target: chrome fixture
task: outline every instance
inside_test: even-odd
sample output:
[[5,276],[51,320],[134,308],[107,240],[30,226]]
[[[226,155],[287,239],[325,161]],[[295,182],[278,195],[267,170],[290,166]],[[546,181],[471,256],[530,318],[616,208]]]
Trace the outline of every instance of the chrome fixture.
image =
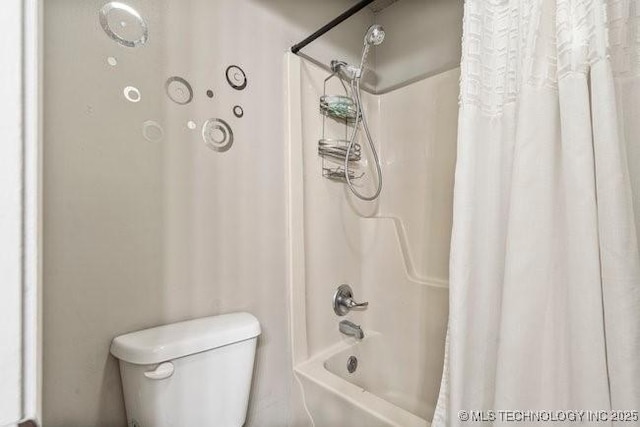
[[336,60],[332,60],[330,63],[330,67],[333,73],[340,72],[340,71],[343,67],[347,67],[349,65],[344,61]]
[[354,66],[350,65],[343,61],[336,60],[332,60],[330,66],[332,72],[339,74],[348,80],[352,80],[356,78],[361,75],[361,69]]
[[360,68],[360,72],[357,78],[361,77],[364,72],[364,68],[367,57],[371,46],[377,46],[381,44],[384,40],[385,36],[385,32],[382,26],[378,24],[375,24],[370,26],[365,35],[364,40],[364,46],[361,61]]
[[365,34],[360,66],[356,67],[339,60],[331,60],[330,67],[334,73],[338,73],[348,80],[352,80],[359,79],[364,75],[366,60],[368,56],[371,46],[378,46],[383,42],[386,34],[382,26],[378,24],[375,24],[370,26]]
[[[322,156],[330,157],[336,159],[340,160],[344,160],[346,153],[346,146],[342,145],[343,140],[339,139],[334,139],[324,138],[319,140],[318,145],[318,153]],[[359,161],[361,158],[361,146],[358,144],[356,144],[356,148],[351,151],[349,161]]]
[[350,373],[352,373],[356,371],[358,364],[358,362],[357,357],[352,355],[352,356],[349,357],[347,361],[347,371]]
[[386,34],[382,26],[378,24],[375,24],[370,26],[365,36],[364,41],[364,45],[380,45],[384,40]]
[[[344,174],[344,179],[352,193],[361,200],[370,201],[377,199],[381,192],[382,188],[382,172],[379,158],[368,125],[363,109],[363,104],[361,98],[360,82],[365,71],[366,60],[371,46],[376,46],[381,44],[385,37],[385,32],[382,26],[378,24],[374,24],[368,28],[364,38],[364,45],[361,60],[360,67],[357,68],[342,61],[335,60],[331,62],[331,68],[334,73],[350,82],[352,96],[355,102],[356,110],[356,115],[352,132],[345,149],[344,164],[342,171]],[[356,189],[352,182],[354,175],[350,170],[351,152],[356,146],[356,141],[360,122],[362,122],[366,137],[373,156],[378,178],[375,192],[371,195],[365,195]]]
[[339,324],[339,328],[340,332],[346,335],[351,336],[358,339],[364,339],[364,333],[359,325],[357,325],[350,321],[346,320],[342,320]]
[[[356,67],[351,67],[340,61],[332,61],[333,73],[324,80],[323,94],[320,98],[320,112],[322,116],[322,135],[318,142],[318,153],[322,158],[322,175],[331,180],[342,182],[346,182],[344,162],[347,158],[349,162],[357,162],[361,160],[361,146],[357,142],[347,154],[347,148],[351,142],[349,136],[358,124],[360,117],[356,102],[347,88],[343,74],[340,70],[345,69],[344,73],[355,75]],[[334,78],[338,79],[345,95],[327,95],[328,82]],[[326,126],[329,118],[333,121],[344,124],[344,134],[335,133],[335,128]],[[350,180],[354,180],[364,176],[364,172],[356,173],[352,169],[348,171]],[[332,137],[326,137],[329,132],[333,133]]]
[[335,293],[333,297],[333,308],[335,313],[339,316],[343,316],[347,314],[351,309],[358,308],[365,308],[368,306],[368,302],[358,303],[353,300],[353,292],[351,288],[347,283],[339,286]]
[[365,34],[360,66],[356,67],[339,60],[331,60],[330,67],[334,73],[338,73],[348,80],[360,79],[364,73],[365,69],[366,60],[368,56],[371,46],[378,46],[383,42],[386,34],[382,26],[378,24],[375,24],[370,26]]

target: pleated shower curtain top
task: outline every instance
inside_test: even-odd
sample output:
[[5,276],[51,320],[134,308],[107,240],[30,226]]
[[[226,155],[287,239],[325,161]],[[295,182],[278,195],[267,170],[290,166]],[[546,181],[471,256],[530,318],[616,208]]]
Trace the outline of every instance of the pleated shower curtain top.
[[[640,257],[638,246],[640,227],[640,0],[466,0],[465,7],[459,125],[450,274],[450,314],[445,366],[434,426],[509,425],[505,411],[524,411],[532,415],[564,410],[604,411],[613,410],[640,410]],[[585,417],[581,425],[615,425],[613,421],[599,422]],[[541,425],[527,418],[519,425]],[[484,411],[484,421],[480,421],[474,411]],[[618,425],[640,425],[636,420]]]

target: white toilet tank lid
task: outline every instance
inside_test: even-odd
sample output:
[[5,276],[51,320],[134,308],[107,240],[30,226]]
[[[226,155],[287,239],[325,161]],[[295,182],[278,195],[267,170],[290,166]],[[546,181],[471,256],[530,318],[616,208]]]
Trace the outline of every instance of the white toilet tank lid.
[[147,329],[122,335],[113,339],[110,350],[113,355],[119,359],[134,364],[155,364],[253,338],[261,333],[260,325],[257,319],[249,313],[239,312],[190,320]]

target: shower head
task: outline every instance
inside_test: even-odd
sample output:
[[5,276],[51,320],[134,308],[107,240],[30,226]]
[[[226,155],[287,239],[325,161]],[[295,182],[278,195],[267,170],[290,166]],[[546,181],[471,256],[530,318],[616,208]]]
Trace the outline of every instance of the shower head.
[[378,24],[374,24],[369,27],[365,35],[364,40],[364,46],[376,45],[374,46],[380,45],[383,41],[385,37],[385,32],[382,26]]
[[331,61],[331,68],[334,73],[339,73],[350,80],[359,80],[362,76],[364,74],[367,57],[372,46],[377,46],[381,44],[385,37],[385,32],[382,26],[378,24],[374,24],[369,27],[364,38],[364,45],[360,65],[359,67],[349,65],[343,61],[339,61],[335,60]]
[[360,78],[364,73],[366,61],[367,56],[371,47],[380,45],[383,41],[385,37],[385,32],[382,26],[378,24],[374,24],[369,27],[365,35],[364,40],[364,47],[361,60],[360,66],[357,73],[356,77]]

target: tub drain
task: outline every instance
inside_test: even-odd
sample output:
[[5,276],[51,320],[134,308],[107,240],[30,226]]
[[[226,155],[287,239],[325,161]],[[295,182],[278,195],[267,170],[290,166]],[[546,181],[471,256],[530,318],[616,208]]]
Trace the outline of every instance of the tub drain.
[[349,373],[352,373],[356,371],[358,365],[358,361],[356,357],[355,356],[351,356],[348,358],[347,365],[347,369]]

